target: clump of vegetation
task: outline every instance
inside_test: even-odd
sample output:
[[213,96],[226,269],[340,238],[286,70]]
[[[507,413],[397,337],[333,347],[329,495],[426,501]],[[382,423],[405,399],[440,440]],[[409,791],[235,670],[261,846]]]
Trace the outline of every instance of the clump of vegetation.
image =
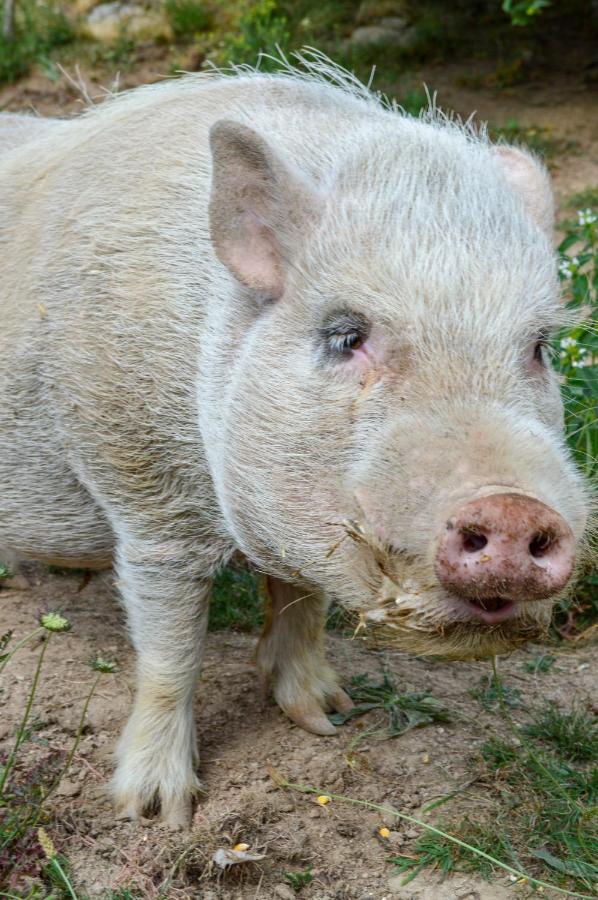
[[388,673],[384,673],[381,682],[374,681],[366,674],[354,676],[349,689],[349,693],[355,705],[349,712],[333,714],[329,717],[334,724],[343,724],[354,718],[372,711],[382,712],[382,722],[375,728],[361,733],[358,739],[368,738],[378,740],[384,740],[398,736],[414,728],[435,723],[444,723],[450,720],[450,712],[444,704],[427,692],[405,693],[400,691]]
[[[598,835],[592,825],[592,810],[595,806],[598,789],[594,767],[598,759],[595,723],[589,713],[578,709],[562,712],[553,706],[542,711],[520,734],[528,739],[522,741],[503,704],[502,709],[510,736],[494,736],[482,746],[481,757],[486,779],[490,780],[492,797],[491,816],[469,815],[447,826],[447,834],[425,830],[409,854],[394,857],[393,861],[409,883],[424,867],[438,868],[444,875],[457,871],[475,872],[486,878],[497,875],[499,862],[531,878],[546,879],[563,888],[591,893],[598,877]],[[574,758],[587,764],[574,767],[570,761]],[[573,756],[575,743],[580,747],[580,754]]]
[[209,31],[213,26],[213,17],[212,13],[205,4],[196,0],[165,0],[164,7],[169,19],[173,33],[178,40],[191,41],[199,34]]
[[596,760],[598,752],[598,721],[596,717],[590,710],[580,706],[573,706],[569,711],[563,712],[553,704],[547,704],[524,729],[525,734],[553,747],[564,758],[569,760],[584,761]]
[[534,655],[532,659],[526,661],[523,665],[523,669],[530,674],[545,674],[550,672],[556,660],[555,656],[542,652],[541,652]]
[[589,208],[595,212],[598,208],[598,186],[591,186],[570,196],[566,204],[569,209],[580,210]]
[[275,0],[245,0],[240,6],[240,14],[233,24],[233,28],[222,40],[215,62],[225,65],[230,63],[238,65],[247,63],[253,65],[258,61],[261,69],[267,71],[278,69],[279,65],[276,59],[269,59],[268,55],[279,57],[279,51],[288,51],[292,39],[288,20],[278,7]]
[[210,607],[209,628],[213,631],[228,629],[245,632],[251,632],[259,629],[263,621],[263,605],[258,584],[254,576],[247,570],[243,568],[228,567],[217,576],[214,582]]
[[[52,839],[44,827],[49,820],[47,802],[69,769],[80,742],[90,701],[103,674],[113,672],[116,665],[110,660],[98,656],[92,663],[92,669],[96,673],[85,698],[77,729],[70,749],[47,747],[37,734],[39,727],[33,717],[36,694],[42,681],[45,657],[53,638],[70,630],[70,622],[59,613],[49,612],[40,615],[39,626],[16,643],[10,631],[0,637],[0,675],[23,646],[38,644],[36,665],[22,715],[10,751],[0,755],[0,891],[8,891],[7,896],[20,896],[23,890],[30,897],[30,878],[41,879],[58,890],[60,895],[75,897],[69,878],[67,862],[56,850]],[[44,753],[34,752],[44,746]]]
[[313,879],[313,874],[310,868],[304,871],[287,872],[284,877],[286,882],[295,892],[299,892],[303,887],[311,883]]
[[485,709],[489,710],[501,703],[505,704],[511,708],[515,708],[521,705],[521,692],[517,689],[504,684],[499,680],[495,674],[483,675],[477,687],[470,689],[471,696],[478,700]]
[[[566,224],[566,233],[558,249],[560,257],[559,271],[567,307],[576,317],[579,324],[556,335],[553,345],[553,362],[561,377],[565,406],[565,426],[568,444],[581,470],[594,482],[598,476],[598,204],[577,210],[576,222]],[[598,575],[590,567],[582,575],[573,596],[559,605],[556,612],[555,623],[558,634],[562,637],[574,637],[595,623],[598,615]],[[584,194],[585,199],[595,199],[595,190]]]
[[5,0],[0,6],[0,17],[5,22],[0,37],[0,83],[12,83],[27,72],[33,63],[48,64],[48,57],[51,52],[72,42],[74,38],[74,30],[59,3],[54,0],[43,0],[39,2],[31,0]]
[[550,0],[503,0],[502,5],[502,9],[510,18],[512,24],[516,26],[526,26],[544,9],[550,5]]
[[559,271],[568,308],[578,314],[579,324],[557,335],[554,345],[554,364],[562,377],[566,408],[565,425],[569,444],[579,465],[591,479],[598,472],[598,207],[589,207],[577,211],[577,221],[570,224],[558,249],[560,257]]

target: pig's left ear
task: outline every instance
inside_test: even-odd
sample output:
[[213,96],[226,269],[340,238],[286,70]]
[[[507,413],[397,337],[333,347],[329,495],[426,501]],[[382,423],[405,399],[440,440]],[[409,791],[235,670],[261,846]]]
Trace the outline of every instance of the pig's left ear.
[[210,129],[210,143],[212,154],[212,185],[209,210],[211,238],[218,258],[242,284],[272,299],[280,298],[284,290],[286,273],[317,204],[315,191],[298,172],[293,171],[277,156],[264,139],[249,127],[230,120],[220,120]]
[[554,201],[549,176],[545,168],[534,157],[514,147],[499,146],[494,148],[494,152],[505,177],[511,187],[521,198],[530,216],[536,223],[548,236],[552,237],[554,221]]

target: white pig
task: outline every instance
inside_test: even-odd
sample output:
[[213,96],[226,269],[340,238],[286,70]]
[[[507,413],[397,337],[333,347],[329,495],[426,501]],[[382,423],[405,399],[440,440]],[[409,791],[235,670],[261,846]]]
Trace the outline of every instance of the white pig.
[[325,711],[352,705],[324,658],[323,627],[327,603],[334,597],[393,646],[457,658],[500,652],[543,634],[553,604],[570,580],[584,544],[589,495],[566,450],[562,432],[563,407],[545,344],[563,320],[551,240],[553,204],[547,173],[536,159],[519,149],[492,146],[484,135],[432,113],[420,120],[404,115],[317,55],[277,74],[195,75],[133,90],[67,122],[0,116],[0,280],[0,546],[27,557],[77,566],[115,566],[137,656],[137,697],[119,746],[114,788],[119,807],[135,817],[158,801],[165,821],[187,823],[198,782],[193,700],[204,647],[211,579],[236,551],[268,576],[270,605],[257,659],[279,705],[296,724],[319,734],[334,733]]

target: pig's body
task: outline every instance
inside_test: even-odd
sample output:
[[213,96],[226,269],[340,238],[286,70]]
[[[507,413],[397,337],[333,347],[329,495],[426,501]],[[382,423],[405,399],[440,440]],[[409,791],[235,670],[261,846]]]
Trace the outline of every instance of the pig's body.
[[[212,430],[240,426],[224,414],[232,372],[230,357],[248,324],[226,310],[231,278],[215,258],[208,231],[210,156],[208,137],[211,125],[224,115],[262,129],[275,145],[317,175],[353,147],[358,129],[371,129],[373,118],[390,128],[426,129],[320,84],[283,83],[259,78],[209,79],[203,77],[163,84],[131,93],[80,118],[60,124],[60,139],[56,140],[52,120],[8,116],[4,129],[16,151],[0,156],[0,281],[3,286],[0,360],[1,412],[1,468],[5,517],[0,525],[0,546],[17,544],[20,551],[33,557],[100,565],[111,558],[114,529],[111,513],[143,518],[142,497],[147,493],[152,536],[196,544],[197,533],[227,533],[215,499],[206,463],[206,446],[197,427],[196,391],[217,412],[206,417]],[[218,342],[225,341],[221,354],[206,353],[203,337],[211,327]],[[213,565],[235,544],[228,537],[216,540]]]
[[[115,789],[120,803],[134,815],[158,796],[170,821],[185,820],[196,783],[192,699],[205,631],[210,578],[238,548],[270,575],[273,610],[258,655],[281,706],[299,723],[322,734],[332,730],[321,708],[349,704],[322,656],[323,592],[381,621],[388,606],[385,584],[401,585],[395,604],[417,605],[410,647],[442,650],[444,619],[456,630],[450,653],[483,651],[488,637],[461,609],[435,617],[444,596],[435,578],[431,542],[449,514],[468,499],[507,491],[541,500],[563,523],[563,540],[579,542],[585,526],[585,497],[562,445],[558,391],[550,374],[533,373],[521,388],[513,344],[519,332],[532,337],[559,318],[549,237],[550,202],[542,172],[526,159],[531,187],[505,175],[491,147],[454,125],[422,123],[386,110],[364,91],[342,91],[319,81],[249,75],[235,78],[191,77],[135,91],[67,123],[32,123],[26,142],[0,154],[0,546],[35,558],[101,567],[114,556],[140,665],[136,706],[122,739]],[[363,359],[333,364],[316,345],[324,331],[319,299],[377,314]],[[538,634],[550,610],[535,580],[536,599],[495,635],[494,650]],[[211,127],[222,117],[249,127],[266,141],[272,156],[250,179],[263,147],[229,129],[212,134],[216,165],[224,174],[213,190],[210,235]],[[245,211],[246,198],[261,197],[270,167],[284,184],[274,212]],[[375,532],[330,549],[362,514]],[[396,459],[397,496],[390,489],[396,427],[405,442]],[[409,352],[390,344],[410,334]],[[277,228],[284,238],[261,252]],[[447,567],[453,547],[436,564]]]

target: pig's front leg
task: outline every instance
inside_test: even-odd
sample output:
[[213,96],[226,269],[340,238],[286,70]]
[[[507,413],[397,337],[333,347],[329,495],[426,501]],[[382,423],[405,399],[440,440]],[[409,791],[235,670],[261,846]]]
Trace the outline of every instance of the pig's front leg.
[[336,729],[325,715],[326,711],[346,712],[353,707],[351,699],[339,686],[337,677],[326,661],[324,650],[324,632],[326,604],[321,598],[309,593],[308,589],[302,589],[272,577],[267,577],[267,606],[265,627],[257,649],[257,665],[266,682],[272,685],[274,696],[279,706],[294,722],[309,732],[322,735],[334,734]]
[[198,759],[193,703],[204,647],[208,616],[210,581],[199,578],[190,554],[178,553],[169,545],[135,543],[119,547],[117,558],[119,585],[127,610],[132,638],[137,654],[137,688],[133,710],[120,740],[117,752],[118,766],[112,783],[118,807],[122,813],[135,818],[159,804],[162,819],[173,826],[189,824],[193,798],[199,788],[196,770]]

